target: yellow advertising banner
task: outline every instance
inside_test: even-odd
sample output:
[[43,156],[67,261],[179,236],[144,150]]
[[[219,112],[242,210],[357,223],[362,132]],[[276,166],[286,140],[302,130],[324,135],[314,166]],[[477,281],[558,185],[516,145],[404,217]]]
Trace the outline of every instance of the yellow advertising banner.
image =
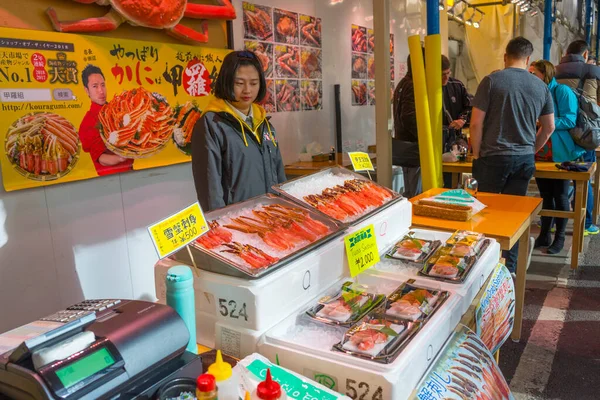
[[192,129],[207,104],[223,59],[230,50],[161,43],[5,28],[0,28],[0,137],[3,149],[0,161],[5,190],[9,191],[62,183],[133,170],[139,170],[190,161]]

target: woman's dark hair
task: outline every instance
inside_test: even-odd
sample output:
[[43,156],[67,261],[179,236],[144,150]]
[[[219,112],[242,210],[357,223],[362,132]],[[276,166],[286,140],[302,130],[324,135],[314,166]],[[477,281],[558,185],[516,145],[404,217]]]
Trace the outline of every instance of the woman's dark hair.
[[232,102],[235,101],[234,87],[235,81],[235,76],[236,72],[240,66],[253,66],[257,71],[259,76],[260,86],[255,102],[259,102],[263,100],[266,94],[267,88],[262,66],[255,54],[249,51],[233,51],[224,58],[220,71],[215,84],[214,94],[217,98]]

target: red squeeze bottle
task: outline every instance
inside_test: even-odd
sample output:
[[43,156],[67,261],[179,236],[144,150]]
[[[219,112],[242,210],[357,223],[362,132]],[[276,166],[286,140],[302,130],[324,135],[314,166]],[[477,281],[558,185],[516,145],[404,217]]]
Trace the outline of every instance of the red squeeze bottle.
[[253,394],[252,399],[263,400],[283,400],[287,399],[286,394],[282,392],[281,387],[277,382],[272,380],[270,369],[268,369],[265,381],[259,383],[257,389]]

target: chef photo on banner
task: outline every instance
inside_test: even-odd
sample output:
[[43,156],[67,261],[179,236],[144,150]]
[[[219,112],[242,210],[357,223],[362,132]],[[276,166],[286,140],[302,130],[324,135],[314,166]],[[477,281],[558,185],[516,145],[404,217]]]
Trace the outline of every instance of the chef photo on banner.
[[82,81],[86,93],[91,101],[91,105],[84,117],[79,128],[79,134],[83,150],[90,154],[97,173],[101,176],[128,171],[132,169],[133,160],[122,157],[108,150],[100,135],[99,128],[100,124],[98,116],[103,106],[107,101],[107,89],[104,75],[99,67],[89,64],[82,70]]

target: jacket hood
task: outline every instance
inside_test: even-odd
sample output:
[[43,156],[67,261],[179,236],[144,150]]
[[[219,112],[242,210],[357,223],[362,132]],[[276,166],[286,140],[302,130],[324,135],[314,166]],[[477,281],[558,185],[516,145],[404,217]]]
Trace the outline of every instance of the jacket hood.
[[558,87],[558,84],[555,78],[554,78],[549,82],[548,86],[549,90],[553,90],[557,85]]
[[580,62],[585,63],[585,60],[583,56],[582,55],[574,54],[568,54],[562,57],[560,62],[561,64],[565,63],[574,62]]
[[[226,101],[212,96],[212,98],[207,106],[202,113],[202,117],[208,112],[221,113],[225,113],[229,115],[239,122],[241,128],[242,138],[247,148],[248,144],[245,131],[248,130],[253,133],[256,138],[261,141],[258,129],[267,119],[266,110],[261,106],[255,103],[252,104],[252,119],[254,128],[250,127],[247,122],[241,119],[238,115]],[[268,121],[266,125],[269,134],[275,146],[277,146]]]

